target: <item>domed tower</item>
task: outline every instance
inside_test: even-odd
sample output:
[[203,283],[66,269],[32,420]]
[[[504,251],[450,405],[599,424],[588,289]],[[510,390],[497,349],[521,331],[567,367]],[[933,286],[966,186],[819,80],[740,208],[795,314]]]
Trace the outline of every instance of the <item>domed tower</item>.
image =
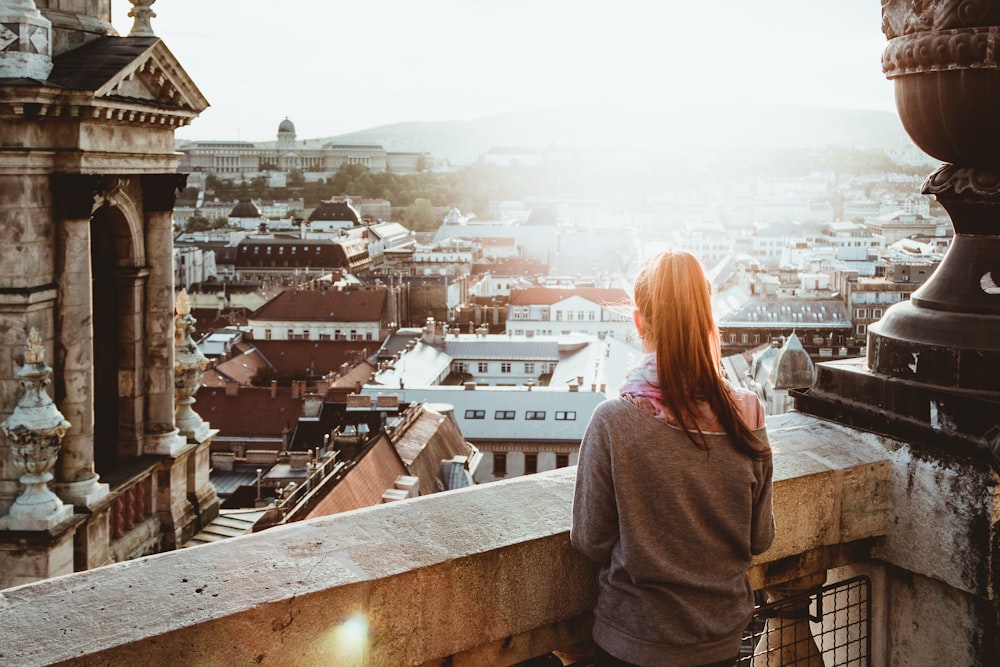
[[0,423],[8,424],[24,397],[22,371],[42,364],[52,368],[43,386],[67,424],[53,456],[30,463],[52,477],[51,488],[70,513],[48,502],[32,509],[23,497],[33,492],[6,438],[0,438],[0,589],[179,546],[218,511],[218,500],[207,477],[210,437],[192,438],[176,426],[172,208],[186,177],[179,174],[174,134],[208,107],[208,102],[151,26],[153,0],[131,0],[134,25],[128,36],[119,36],[110,25],[111,0],[0,0],[0,144],[18,147],[0,154],[0,261],[3,316],[0,321],[0,369]]
[[279,124],[277,136],[278,144],[279,149],[291,149],[295,147],[296,135],[294,124],[287,117]]

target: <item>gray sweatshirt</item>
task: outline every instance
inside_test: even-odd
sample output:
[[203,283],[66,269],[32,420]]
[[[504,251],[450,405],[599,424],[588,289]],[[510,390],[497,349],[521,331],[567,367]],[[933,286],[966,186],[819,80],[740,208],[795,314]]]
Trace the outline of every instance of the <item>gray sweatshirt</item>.
[[[738,451],[726,434],[706,434],[709,451],[693,445],[684,432],[622,399],[609,399],[596,408],[581,445],[574,499],[571,544],[601,566],[593,635],[595,642],[615,657],[639,665],[694,665],[723,660],[737,655],[742,634],[753,611],[753,597],[747,574],[751,556],[766,551],[774,538],[771,459],[756,461]],[[756,435],[766,438],[763,428]]]

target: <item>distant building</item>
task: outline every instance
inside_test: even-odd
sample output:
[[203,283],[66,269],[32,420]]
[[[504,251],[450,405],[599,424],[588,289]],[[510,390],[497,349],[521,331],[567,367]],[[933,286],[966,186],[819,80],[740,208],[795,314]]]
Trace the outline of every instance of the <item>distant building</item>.
[[266,341],[293,340],[362,340],[371,341],[380,340],[387,289],[371,286],[351,289],[347,288],[286,289],[262,307],[249,318],[248,325],[255,339]]
[[370,251],[367,241],[362,237],[349,237],[304,238],[289,236],[267,235],[263,236],[248,236],[238,242],[235,257],[234,275],[237,280],[258,281],[281,277],[318,276],[340,269],[353,273],[364,271],[370,264]]
[[616,395],[627,371],[637,365],[644,354],[638,348],[610,338],[602,340],[594,336],[521,336],[459,333],[431,321],[422,329],[402,330],[387,339],[379,353],[379,369],[361,391],[374,396],[392,391],[403,399],[450,405],[463,434],[484,453],[484,460],[474,478],[479,483],[576,464],[579,444],[594,407],[605,398]]
[[915,235],[926,236],[935,236],[939,230],[943,230],[949,223],[927,216],[915,213],[908,213],[902,210],[872,218],[866,219],[865,224],[873,234],[883,238],[883,247],[887,247],[898,241]]
[[513,289],[510,294],[506,327],[508,332],[517,335],[526,334],[555,335],[574,332],[595,335],[607,334],[627,341],[634,337],[635,331],[629,294],[622,289],[530,287],[526,289]]
[[844,301],[838,298],[813,299],[752,297],[736,308],[718,318],[723,355],[727,356],[747,351],[762,345],[786,338],[795,332],[811,356],[816,359],[822,358],[858,356],[863,343],[854,336],[851,320]]
[[194,141],[182,145],[177,149],[181,154],[180,170],[230,179],[247,180],[261,176],[269,176],[275,172],[287,174],[293,171],[301,171],[308,181],[331,177],[344,165],[359,165],[377,173],[409,174],[427,169],[433,158],[426,152],[389,152],[379,144],[358,144],[330,142],[317,147],[307,147],[308,142],[298,142],[293,122],[286,118],[279,124],[276,142],[223,141]]

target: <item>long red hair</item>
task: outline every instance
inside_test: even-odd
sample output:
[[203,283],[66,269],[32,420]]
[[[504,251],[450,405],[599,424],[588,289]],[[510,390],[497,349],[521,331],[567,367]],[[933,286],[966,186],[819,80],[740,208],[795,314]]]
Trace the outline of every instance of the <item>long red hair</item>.
[[662,402],[697,446],[707,447],[704,436],[698,424],[698,406],[707,402],[719,422],[741,451],[754,458],[763,459],[770,455],[768,444],[756,436],[743,417],[732,390],[723,377],[721,361],[721,344],[712,313],[710,287],[699,261],[688,252],[665,252],[649,261],[636,280],[634,288],[635,303],[644,325],[644,334],[656,354],[658,381],[663,395]]

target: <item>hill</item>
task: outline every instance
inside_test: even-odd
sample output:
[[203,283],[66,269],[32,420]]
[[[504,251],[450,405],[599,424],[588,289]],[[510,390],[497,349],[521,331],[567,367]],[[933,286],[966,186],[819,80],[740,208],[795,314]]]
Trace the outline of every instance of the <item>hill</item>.
[[460,163],[471,162],[494,147],[512,147],[542,150],[553,146],[633,148],[648,151],[738,151],[793,147],[850,146],[862,148],[896,148],[909,143],[896,114],[885,111],[779,106],[756,106],[730,109],[689,107],[664,110],[625,109],[552,110],[498,114],[471,120],[396,123],[345,134],[306,140],[306,146],[317,146],[329,142],[380,144],[390,151],[424,152]]

